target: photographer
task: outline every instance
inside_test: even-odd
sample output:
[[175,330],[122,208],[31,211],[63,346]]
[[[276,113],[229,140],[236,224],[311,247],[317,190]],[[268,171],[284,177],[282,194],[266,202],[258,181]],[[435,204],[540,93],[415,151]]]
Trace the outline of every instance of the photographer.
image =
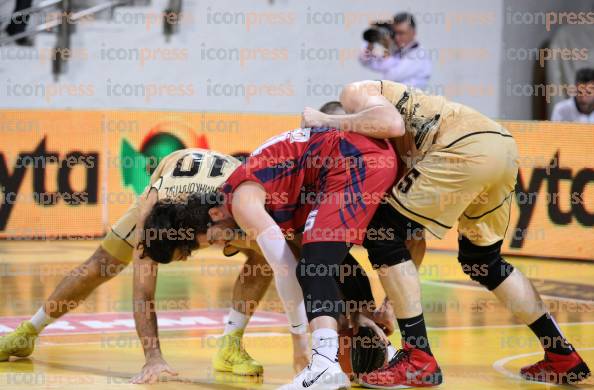
[[426,87],[431,74],[431,63],[428,55],[415,39],[416,35],[416,25],[413,15],[406,13],[400,13],[395,15],[393,24],[385,23],[374,23],[362,36],[367,43],[359,58],[362,65],[374,71],[382,73],[382,79],[398,82],[422,89]]

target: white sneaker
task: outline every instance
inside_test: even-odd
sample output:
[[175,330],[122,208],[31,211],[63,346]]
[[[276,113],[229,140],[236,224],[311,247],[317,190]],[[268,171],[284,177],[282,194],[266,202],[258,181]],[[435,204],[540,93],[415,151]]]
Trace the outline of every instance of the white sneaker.
[[342,370],[338,362],[327,358],[326,356],[319,354],[314,348],[311,363],[298,374],[297,374],[292,383],[280,387],[278,390],[341,390],[350,388],[350,381],[348,377]]

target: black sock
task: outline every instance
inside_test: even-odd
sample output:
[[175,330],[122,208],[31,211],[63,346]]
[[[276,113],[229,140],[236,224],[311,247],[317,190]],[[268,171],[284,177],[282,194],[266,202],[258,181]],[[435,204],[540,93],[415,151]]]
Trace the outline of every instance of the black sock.
[[561,333],[556,323],[549,313],[545,313],[533,323],[529,325],[530,328],[539,339],[545,351],[566,355],[573,352],[573,348],[566,340]]
[[428,339],[423,313],[419,314],[421,315],[406,319],[397,319],[401,334],[404,342],[429,354],[432,355]]

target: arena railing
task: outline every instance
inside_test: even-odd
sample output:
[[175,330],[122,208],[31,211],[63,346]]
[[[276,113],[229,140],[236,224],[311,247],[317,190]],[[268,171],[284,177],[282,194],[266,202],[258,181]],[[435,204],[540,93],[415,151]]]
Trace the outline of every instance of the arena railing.
[[0,16],[0,23],[8,21],[14,18],[20,17],[43,11],[52,7],[59,4],[63,0],[45,0],[40,2],[36,5],[26,9],[18,11],[8,15],[4,16]]
[[[70,48],[70,37],[74,30],[74,26],[76,22],[86,17],[108,10],[112,10],[119,6],[132,5],[138,3],[133,0],[113,0],[90,7],[76,12],[72,12],[72,0],[44,0],[38,4],[29,8],[13,13],[9,17],[0,18],[1,22],[21,16],[30,15],[44,11],[57,6],[60,11],[60,16],[54,20],[39,24],[33,28],[17,34],[0,39],[0,46],[11,44],[22,38],[33,36],[56,28],[56,44],[52,50],[52,73],[56,81],[61,74],[65,74],[67,67],[67,54]],[[169,41],[171,36],[178,32],[178,23],[172,22],[172,18],[167,16],[173,13],[176,17],[173,20],[179,19],[181,14],[182,0],[169,0],[168,7],[164,10],[163,25],[163,32],[167,41]]]

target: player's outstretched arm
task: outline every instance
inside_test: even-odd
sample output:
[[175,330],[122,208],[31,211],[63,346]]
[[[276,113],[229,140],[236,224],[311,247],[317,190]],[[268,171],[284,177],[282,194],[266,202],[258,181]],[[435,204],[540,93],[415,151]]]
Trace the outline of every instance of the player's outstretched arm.
[[[135,248],[133,254],[133,315],[137,333],[143,347],[145,358],[145,364],[140,372],[132,378],[131,382],[136,384],[157,382],[160,376],[167,374],[176,376],[177,374],[167,363],[162,356],[158,335],[158,329],[155,305],[155,297],[158,267],[158,263],[147,257],[140,258],[141,248]],[[140,214],[137,226],[143,227],[145,218],[157,200],[157,192],[149,190],[141,199]],[[143,234],[144,229],[137,229],[138,234]],[[142,241],[140,236],[139,241]]]
[[277,289],[291,326],[291,333],[302,334],[307,331],[307,319],[303,299],[302,291],[296,276],[297,261],[288,244],[280,228],[265,209],[266,199],[266,192],[259,184],[247,181],[239,185],[233,194],[232,205],[234,219],[239,226],[247,235],[249,239],[255,239],[263,254],[273,271]]
[[392,138],[404,135],[404,122],[400,114],[396,109],[381,93],[379,82],[371,81],[363,81],[347,84],[341,92],[340,101],[347,115],[332,115],[326,114],[309,107],[305,108],[302,119],[304,127],[330,127],[347,131],[351,131],[374,138]]
[[160,376],[165,374],[174,375],[178,375],[166,362],[162,356],[158,335],[158,330],[156,313],[155,308],[155,296],[157,273],[158,268],[157,263],[148,258],[140,259],[137,256],[137,250],[135,250],[133,269],[133,309],[134,317],[137,333],[143,348],[146,362],[140,373],[133,377],[131,382],[136,384],[147,383],[154,383],[158,381]]

